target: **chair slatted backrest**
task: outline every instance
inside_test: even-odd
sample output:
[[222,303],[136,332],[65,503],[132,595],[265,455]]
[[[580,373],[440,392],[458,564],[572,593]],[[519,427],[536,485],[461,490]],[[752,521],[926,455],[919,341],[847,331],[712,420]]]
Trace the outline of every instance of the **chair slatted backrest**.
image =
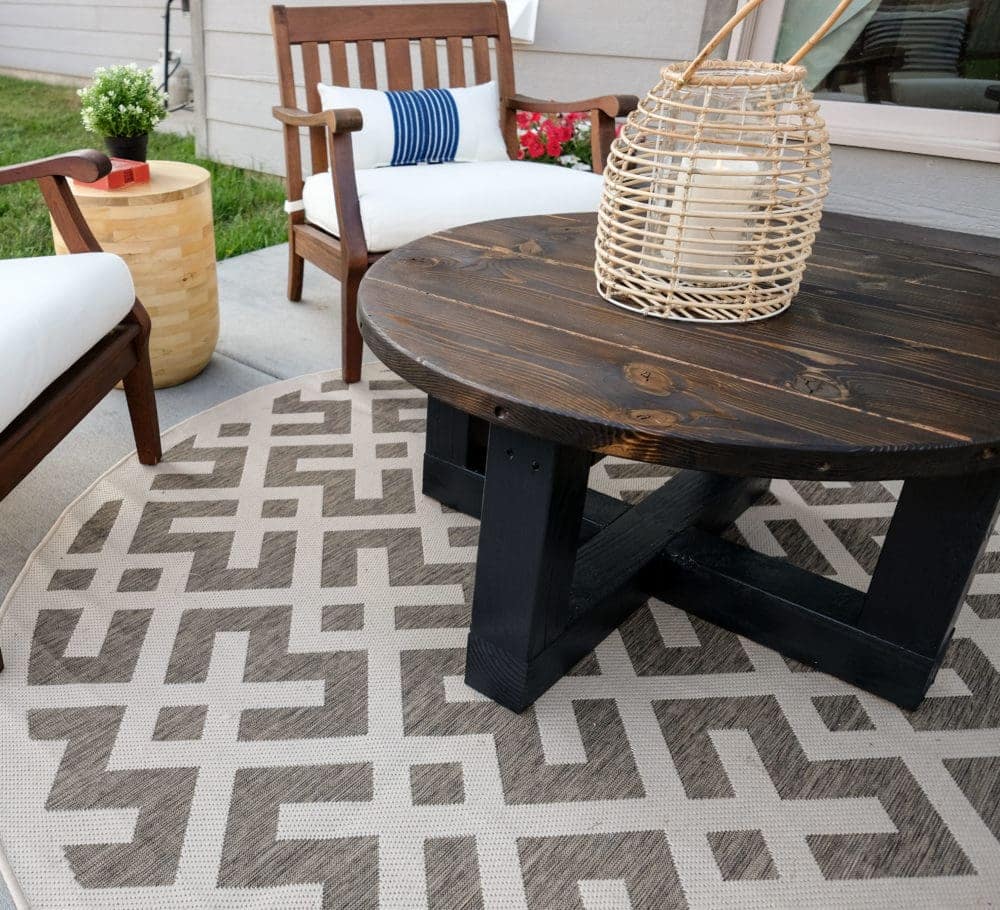
[[[510,155],[516,157],[517,143],[514,113],[506,111],[506,99],[514,94],[513,58],[505,3],[496,0],[490,2],[308,7],[272,6],[272,26],[276,45],[281,105],[298,108],[297,83],[304,86],[305,110],[316,113],[322,109],[317,82],[374,89],[405,90],[416,88],[462,87],[497,80],[501,99],[500,120]],[[322,127],[310,127],[310,147],[313,173],[327,169],[326,139]],[[471,58],[471,72],[466,71]]]

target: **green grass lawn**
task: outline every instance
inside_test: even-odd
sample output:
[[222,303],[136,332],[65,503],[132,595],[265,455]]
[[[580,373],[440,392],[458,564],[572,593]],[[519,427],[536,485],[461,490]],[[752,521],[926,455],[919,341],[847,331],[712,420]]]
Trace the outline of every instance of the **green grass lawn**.
[[[217,255],[221,259],[282,242],[286,239],[286,217],[281,206],[284,198],[283,182],[278,178],[212,162],[195,156],[193,138],[155,133],[149,139],[149,158],[194,162],[211,171]],[[102,140],[82,128],[75,89],[0,76],[0,165],[12,164],[83,148],[103,148]],[[0,259],[50,254],[54,253],[47,211],[34,181],[0,188]]]

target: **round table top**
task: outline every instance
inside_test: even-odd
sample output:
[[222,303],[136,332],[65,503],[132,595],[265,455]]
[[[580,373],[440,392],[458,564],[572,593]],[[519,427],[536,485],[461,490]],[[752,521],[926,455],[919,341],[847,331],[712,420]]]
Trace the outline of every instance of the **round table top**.
[[730,474],[807,479],[883,479],[1000,470],[1000,312],[995,293],[1000,258],[953,249],[957,235],[931,231],[892,238],[883,223],[827,216],[799,295],[785,314],[759,323],[715,325],[654,320],[613,307],[598,296],[593,275],[595,215],[588,214],[503,220],[468,226],[420,239],[381,258],[369,271],[360,289],[359,314],[364,339],[379,358],[405,379],[461,411],[575,447],[632,459]]
[[82,204],[95,201],[101,204],[146,205],[182,197],[210,183],[211,176],[208,170],[193,163],[164,160],[149,160],[150,180],[146,182],[130,184],[117,189],[109,190],[98,188],[88,184],[71,181],[72,191]]

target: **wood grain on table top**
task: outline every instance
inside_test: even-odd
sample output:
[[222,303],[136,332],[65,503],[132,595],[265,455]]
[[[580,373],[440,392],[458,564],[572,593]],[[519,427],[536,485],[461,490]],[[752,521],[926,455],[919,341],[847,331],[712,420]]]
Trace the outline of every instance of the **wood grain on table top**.
[[429,393],[472,414],[579,447],[630,458],[727,473],[819,479],[867,479],[949,474],[1000,468],[1000,245],[964,235],[827,214],[800,292],[787,312],[764,322],[730,325],[695,324],[651,319],[613,307],[596,294],[593,272],[595,216],[589,214],[504,220],[468,226],[418,240],[384,257],[367,275],[360,293],[360,318],[367,343],[388,366]]

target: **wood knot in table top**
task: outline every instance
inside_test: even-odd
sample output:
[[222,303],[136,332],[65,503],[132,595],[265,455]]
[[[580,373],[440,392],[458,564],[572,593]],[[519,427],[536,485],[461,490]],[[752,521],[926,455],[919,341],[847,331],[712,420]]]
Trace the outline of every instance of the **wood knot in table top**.
[[652,409],[640,408],[627,410],[628,419],[639,422],[644,427],[668,428],[677,425],[680,420],[680,416],[674,412]]
[[626,378],[637,388],[643,391],[659,395],[669,394],[675,390],[675,383],[667,370],[659,366],[642,362],[633,362],[625,365],[624,370]]
[[795,376],[791,382],[791,387],[798,391],[814,397],[829,400],[848,400],[850,396],[850,391],[844,384],[822,373],[814,371],[806,371]]

